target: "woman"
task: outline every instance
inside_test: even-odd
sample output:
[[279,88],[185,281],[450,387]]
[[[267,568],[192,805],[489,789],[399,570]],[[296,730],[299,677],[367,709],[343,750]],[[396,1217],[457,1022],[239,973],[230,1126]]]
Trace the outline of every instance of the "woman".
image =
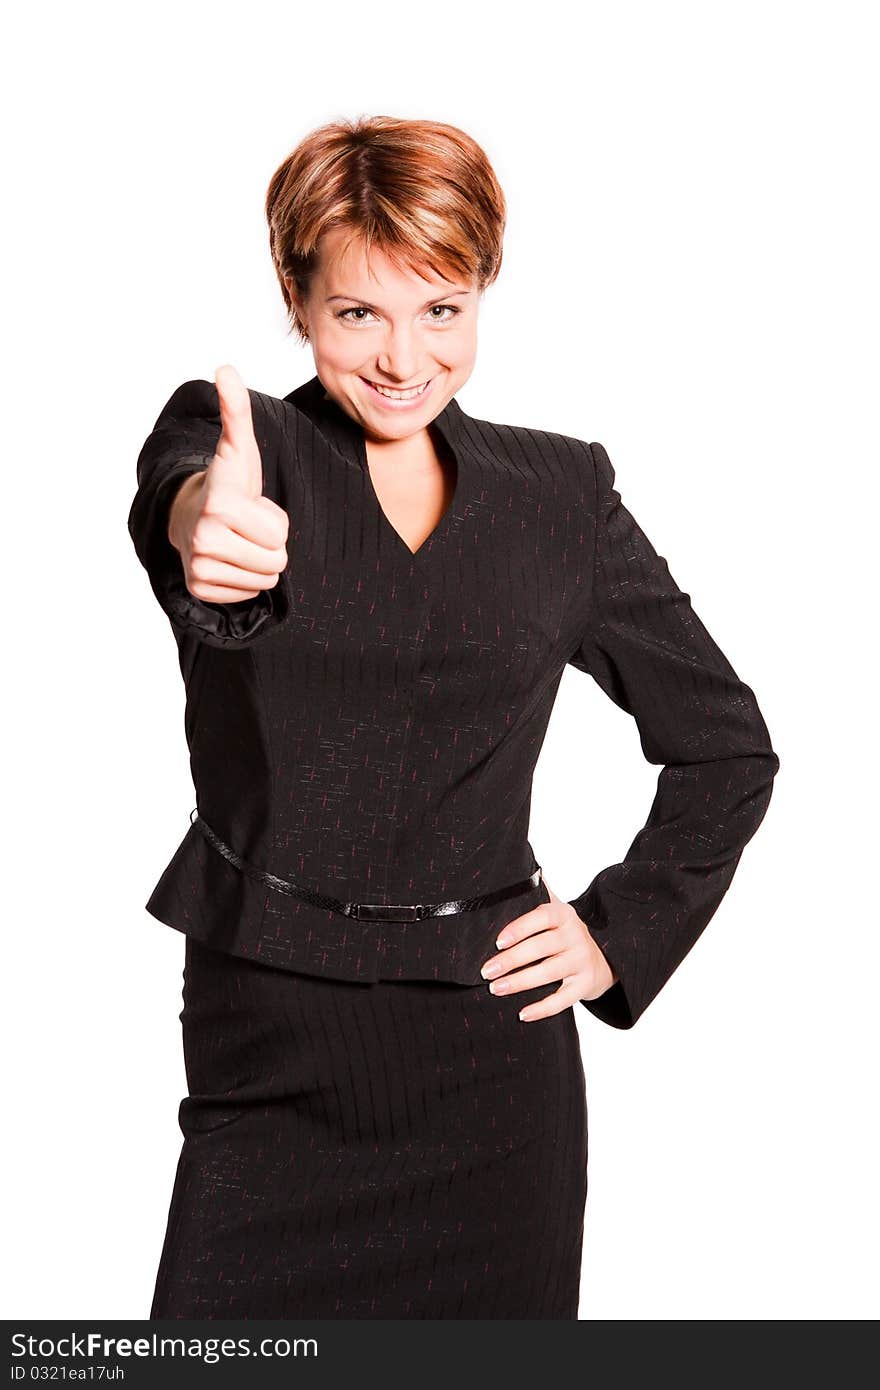
[[[129,531],[176,637],[187,699],[186,728],[197,799],[196,817],[146,905],[154,917],[186,934],[182,1020],[189,1095],[180,1104],[181,1151],[150,1317],[576,1318],[587,1184],[586,1096],[573,1003],[619,1029],[632,1027],[709,922],[766,810],[778,761],[752,691],[737,676],[614,489],[614,470],[601,444],[467,416],[455,397],[474,369],[479,298],[501,268],[505,199],[483,151],[461,131],[441,124],[380,118],[327,126],[311,134],[275,172],[266,198],[272,256],[294,327],[312,347],[317,375],[282,400],[246,388],[231,366],[177,388],[142,449]],[[549,891],[528,840],[531,779],[565,665],[587,672],[636,722],[646,758],[662,766],[650,817],[625,856],[568,903]]]

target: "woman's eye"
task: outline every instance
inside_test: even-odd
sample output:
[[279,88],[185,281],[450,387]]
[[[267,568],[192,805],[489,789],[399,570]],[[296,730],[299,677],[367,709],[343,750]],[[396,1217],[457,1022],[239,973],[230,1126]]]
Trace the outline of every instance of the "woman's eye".
[[[446,305],[433,305],[429,311],[429,316],[435,323],[443,323],[451,321],[451,318],[442,318],[435,311],[445,311],[452,317],[462,312],[458,306]],[[365,315],[372,312],[363,306],[355,306],[338,312],[336,317],[343,321],[360,323],[365,322],[365,318],[349,318],[350,315]]]
[[[347,320],[347,316],[353,314],[365,314],[371,312],[362,306],[358,306],[341,311],[337,314],[337,318],[343,320]],[[359,318],[358,322],[363,322]]]

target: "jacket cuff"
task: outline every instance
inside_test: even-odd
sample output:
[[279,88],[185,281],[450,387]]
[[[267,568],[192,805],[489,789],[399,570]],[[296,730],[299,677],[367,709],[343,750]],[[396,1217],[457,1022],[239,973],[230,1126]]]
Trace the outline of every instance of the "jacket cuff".
[[569,901],[604,955],[618,980],[596,999],[580,999],[580,1003],[602,1022],[620,1029],[631,1029],[647,1003],[636,999],[634,983],[636,972],[634,956],[635,942],[616,935],[599,910],[591,885],[582,895]]

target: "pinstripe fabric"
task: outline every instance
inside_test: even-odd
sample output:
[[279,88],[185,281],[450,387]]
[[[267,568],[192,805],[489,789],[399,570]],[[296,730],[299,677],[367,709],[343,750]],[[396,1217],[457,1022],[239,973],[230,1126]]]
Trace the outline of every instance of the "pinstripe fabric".
[[356,983],[298,974],[219,952],[188,937],[181,1016],[189,1092],[178,1112],[184,1135],[150,1318],[576,1318],[587,1185],[587,1120],[583,1068],[572,1009],[530,1026],[516,1019],[519,1006],[542,995],[540,988],[505,1000],[483,988],[423,981]]
[[[224,841],[259,868],[345,901],[388,903],[466,899],[529,876],[539,861],[528,840],[532,778],[562,674],[568,663],[589,674],[636,721],[645,757],[662,766],[651,814],[620,863],[604,868],[573,903],[614,968],[619,983],[585,1007],[613,1027],[631,1027],[696,941],[727,890],[741,853],[766,813],[778,760],[752,690],[736,674],[622,501],[605,448],[559,434],[477,420],[451,399],[433,425],[456,462],[457,487],[448,513],[414,556],[384,516],[372,487],[361,426],[326,395],[317,375],[283,400],[250,392],[267,493],[290,514],[289,563],[277,587],[238,605],[211,605],[186,593],[180,559],[164,532],[172,488],[186,473],[206,466],[221,431],[216,388],[206,381],[187,381],[168,400],[139,456],[128,529],[176,638],[186,693],[186,731],[199,811]],[[220,951],[290,971],[354,982],[432,980],[476,986],[502,924],[548,898],[544,885],[500,907],[410,923],[360,922],[267,889],[236,869],[191,826],[146,904],[155,918]]]
[[[452,399],[434,421],[437,441],[456,463],[455,497],[437,528],[414,555],[389,523],[372,488],[362,430],[313,379],[282,400],[250,392],[266,492],[290,514],[289,563],[276,588],[239,604],[209,605],[186,592],[180,558],[167,539],[167,505],[180,478],[207,465],[221,431],[216,387],[187,381],[168,400],[140,454],[128,530],[175,636],[186,693],[185,727],[199,812],[236,854],[263,870],[341,900],[390,904],[470,898],[529,876],[538,862],[528,839],[532,777],[565,665],[584,671],[636,722],[645,758],[662,766],[650,815],[620,863],[602,870],[573,902],[619,978],[588,1010],[614,1027],[632,1027],[709,922],[767,808],[778,761],[752,690],[739,679],[621,499],[605,448],[565,436],[472,418]],[[148,911],[187,936],[182,1027],[189,1093],[179,1106],[183,1140],[150,1317],[576,1318],[586,1189],[587,1133],[584,1077],[573,1010],[524,1024],[517,1011],[549,987],[496,999],[478,973],[504,923],[550,897],[544,885],[497,907],[404,923],[359,921],[287,896],[243,873],[191,826],[149,898]]]

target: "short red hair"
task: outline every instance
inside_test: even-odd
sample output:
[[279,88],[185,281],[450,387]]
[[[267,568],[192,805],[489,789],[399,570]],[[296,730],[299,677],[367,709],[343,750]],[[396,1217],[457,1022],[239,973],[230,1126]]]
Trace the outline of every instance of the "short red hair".
[[307,334],[292,304],[285,277],[290,277],[303,297],[307,295],[321,235],[332,228],[346,226],[370,248],[375,245],[392,259],[422,273],[426,268],[446,278],[475,278],[481,291],[494,281],[500,270],[507,209],[501,186],[484,151],[470,136],[454,126],[437,122],[378,116],[330,123],[315,129],[298,144],[271,177],[265,204],[271,253],[293,330],[305,341]]

